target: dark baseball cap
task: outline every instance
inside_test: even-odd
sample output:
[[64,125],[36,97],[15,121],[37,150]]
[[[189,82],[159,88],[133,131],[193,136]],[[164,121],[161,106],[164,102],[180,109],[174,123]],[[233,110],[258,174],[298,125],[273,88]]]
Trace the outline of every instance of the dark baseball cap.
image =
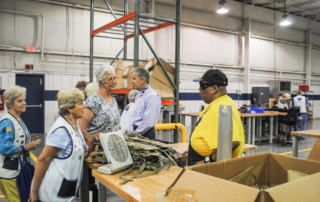
[[217,69],[210,69],[201,77],[203,78],[198,78],[193,80],[194,82],[198,82],[205,81],[211,84],[217,85],[220,86],[227,86],[228,84],[228,79],[227,77],[221,70]]

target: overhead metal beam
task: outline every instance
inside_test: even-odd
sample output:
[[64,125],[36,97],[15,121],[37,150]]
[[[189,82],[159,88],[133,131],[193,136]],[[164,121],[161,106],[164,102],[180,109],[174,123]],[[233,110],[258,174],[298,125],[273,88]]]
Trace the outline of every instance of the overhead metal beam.
[[250,7],[243,17],[244,19],[251,10],[254,5],[257,1],[258,0],[255,0]]
[[[320,14],[314,12],[304,9],[299,8],[291,5],[286,5],[286,7],[291,8],[292,8],[303,11],[317,15],[317,16],[320,15]],[[267,0],[265,1],[271,2],[277,4],[283,5],[283,4],[278,2],[274,2],[274,0]]]
[[301,6],[313,3],[319,2],[319,0],[310,0],[308,1],[302,2],[291,4],[288,5],[295,7],[298,6]]
[[318,16],[309,27],[308,30],[310,30],[310,29],[315,22],[316,22],[319,17],[320,16]]
[[295,27],[298,23],[303,17],[304,16],[303,14],[295,24],[293,27]]

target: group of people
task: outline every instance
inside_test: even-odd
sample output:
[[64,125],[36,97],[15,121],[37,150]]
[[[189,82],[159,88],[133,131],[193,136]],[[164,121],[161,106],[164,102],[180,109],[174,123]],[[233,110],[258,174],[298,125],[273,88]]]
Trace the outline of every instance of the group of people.
[[[289,109],[290,105],[293,107],[299,107],[300,109],[300,115],[302,119],[301,124],[301,131],[304,131],[306,127],[306,123],[308,118],[308,112],[310,112],[308,98],[302,95],[302,91],[298,90],[296,96],[295,95],[292,99],[291,97],[288,93],[282,94],[284,93],[278,93],[278,97],[279,99],[278,104],[278,108],[285,109]],[[295,126],[295,131],[299,131],[300,124],[300,120]],[[300,138],[303,140],[306,138],[303,136]]]
[[[32,202],[39,201],[72,201],[81,183],[83,164],[84,159],[94,150],[94,143],[99,140],[99,134],[121,130],[124,132],[131,131],[155,140],[155,126],[159,117],[161,105],[161,97],[149,86],[149,72],[143,68],[134,68],[131,73],[133,86],[136,90],[129,93],[130,104],[125,107],[121,118],[117,102],[111,94],[116,88],[118,78],[116,76],[114,66],[104,66],[96,72],[97,84],[82,82],[77,84],[76,88],[60,90],[57,94],[59,117],[51,127],[48,132],[45,146],[37,160],[29,199],[22,199],[20,195],[23,190],[19,190],[16,180],[21,168],[19,163],[24,155],[28,161],[23,163],[30,164],[29,151],[37,148],[42,141],[36,137],[32,140],[27,128],[21,119],[20,114],[26,111],[26,89],[19,86],[8,87],[4,94],[4,99],[8,112],[2,119],[0,123],[0,189],[8,201],[28,201]],[[200,119],[190,137],[188,156],[188,165],[198,164],[216,161],[219,114],[219,105],[232,105],[233,135],[233,157],[237,157],[242,153],[244,146],[244,131],[238,110],[234,102],[227,94],[228,79],[224,73],[216,69],[207,71],[198,81],[200,85],[199,90],[202,100],[209,105],[200,113]]]
[[130,92],[129,97],[131,102],[135,101],[135,105],[130,104],[125,108],[126,119],[120,121],[120,116],[117,101],[111,95],[112,91],[116,89],[117,81],[114,66],[104,66],[96,72],[97,83],[93,83],[79,82],[75,88],[60,90],[57,94],[59,117],[51,127],[48,132],[45,146],[37,160],[29,198],[21,198],[23,190],[19,190],[19,186],[16,181],[21,169],[20,162],[24,155],[28,161],[23,163],[31,164],[29,151],[35,149],[40,145],[41,141],[38,137],[32,140],[30,133],[20,117],[21,113],[25,112],[26,108],[26,90],[24,87],[14,86],[7,88],[4,94],[4,99],[7,109],[7,113],[0,122],[0,189],[8,201],[28,201],[32,202],[37,201],[72,201],[81,182],[83,165],[83,161],[94,149],[94,143],[99,140],[99,134],[121,130],[120,122],[124,127],[123,132],[127,130],[146,136],[154,140],[155,136],[154,127],[158,119],[161,105],[161,97],[149,86],[149,74],[147,70],[143,68],[135,68],[132,72],[132,82],[137,90]]

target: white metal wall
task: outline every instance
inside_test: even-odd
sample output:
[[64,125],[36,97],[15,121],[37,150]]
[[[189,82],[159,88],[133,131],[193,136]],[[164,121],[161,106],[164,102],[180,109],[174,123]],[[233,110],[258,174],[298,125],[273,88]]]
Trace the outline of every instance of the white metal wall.
[[[88,9],[81,9],[63,5],[58,5],[30,0],[1,1],[0,9],[40,14],[45,15],[44,44],[44,62],[40,59],[42,17],[30,16],[0,12],[0,45],[10,46],[10,49],[0,46],[0,70],[12,71],[14,76],[10,77],[10,72],[1,73],[3,89],[15,84],[15,72],[23,71],[24,65],[30,63],[34,64],[34,72],[45,74],[45,90],[49,91],[72,87],[80,80],[88,80],[89,63],[89,31],[90,13]],[[183,0],[182,5],[182,18],[183,24],[181,30],[181,76],[180,92],[198,92],[198,83],[191,82],[193,78],[201,77],[204,72],[211,68],[219,68],[226,72],[230,80],[228,88],[228,93],[244,92],[243,70],[235,69],[239,64],[239,32],[241,28],[241,16],[250,9],[249,5],[242,6],[240,2],[233,2],[230,6],[230,13],[226,15],[219,15],[214,12],[218,7],[218,0],[209,1],[205,0]],[[301,74],[294,74],[281,71],[290,71],[305,72],[305,63],[306,47],[298,44],[306,44],[306,30],[313,21],[302,18],[294,29],[277,26],[274,33],[274,14],[271,10],[258,7],[253,7],[246,17],[251,19],[250,63],[251,67],[251,76],[250,91],[252,86],[268,86],[268,80],[272,80],[274,76],[273,69],[278,71],[275,75],[277,79],[292,80],[294,89],[300,84],[304,83],[305,76]],[[146,35],[159,56],[170,62],[174,62],[175,50],[175,30],[173,26]],[[122,47],[124,42],[117,40],[94,38],[94,70],[104,63],[109,63]],[[159,16],[175,18],[174,0],[156,0],[155,13]],[[45,101],[45,130],[48,130],[58,114],[57,101]],[[95,11],[95,29],[113,20],[112,14],[105,12]],[[198,100],[180,101],[185,107],[185,112],[198,112],[203,101]],[[312,72],[320,74],[320,50],[315,47],[312,51]],[[140,36],[140,59],[149,59],[153,56]],[[312,41],[313,46],[320,46],[320,25],[313,30]],[[310,88],[320,95],[320,81],[319,76],[312,76],[313,84]],[[120,12],[123,8],[123,1],[107,0],[115,10]],[[30,54],[19,50],[28,46],[35,46],[38,52]],[[128,49],[128,58],[133,59],[133,40],[129,40]],[[141,12],[146,13],[150,11],[149,3],[141,5]],[[95,5],[100,8],[107,9],[103,1],[95,1]],[[284,40],[294,43],[290,44],[278,42],[269,41],[276,35],[276,40]],[[319,110],[319,104],[315,104],[314,110],[317,110],[313,117],[320,117]],[[76,0],[75,3],[88,6],[90,1]],[[279,23],[283,14],[277,11],[275,22]],[[238,106],[250,102],[246,100],[234,100]],[[300,18],[290,15],[290,21],[297,22]],[[133,11],[133,1],[129,2],[129,12]],[[242,50],[242,64],[243,66],[244,44]],[[60,62],[50,62],[50,60],[59,60]],[[60,1],[70,4],[67,0]],[[246,43],[242,37],[242,44]],[[269,39],[262,39],[257,37],[264,37]],[[191,121],[187,119],[187,126]]]

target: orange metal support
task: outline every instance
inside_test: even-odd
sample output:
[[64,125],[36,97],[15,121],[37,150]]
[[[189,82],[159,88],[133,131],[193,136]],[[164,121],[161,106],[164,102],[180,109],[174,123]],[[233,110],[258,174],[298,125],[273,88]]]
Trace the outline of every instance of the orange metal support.
[[[160,25],[154,26],[156,27],[149,28],[143,31],[144,34],[154,31],[156,31],[156,30],[164,28],[172,25],[176,23],[170,22],[166,22]],[[134,34],[132,34],[124,37],[125,41],[127,41],[129,39],[134,37]],[[140,33],[139,31],[139,35],[141,35]]]
[[94,36],[95,35],[107,29],[109,29],[115,26],[125,22],[127,21],[135,18],[135,11],[130,13],[129,14],[122,17],[112,22],[97,29],[92,31],[90,34],[90,37],[93,38]]
[[129,89],[125,88],[127,89],[117,89],[113,91],[112,90],[112,94],[125,94],[125,95],[129,94],[131,90],[135,90],[133,89]]

